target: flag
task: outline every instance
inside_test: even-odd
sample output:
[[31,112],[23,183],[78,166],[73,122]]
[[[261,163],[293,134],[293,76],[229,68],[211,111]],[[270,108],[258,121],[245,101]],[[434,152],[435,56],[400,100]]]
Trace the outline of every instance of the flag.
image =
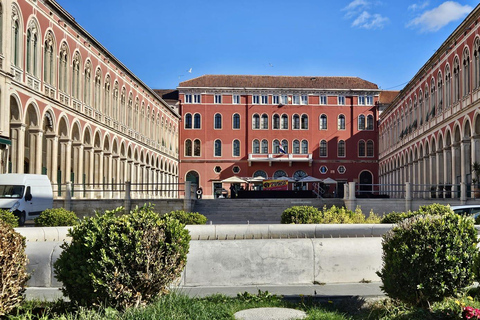
[[279,149],[280,153],[287,154],[287,153],[280,144],[279,147]]

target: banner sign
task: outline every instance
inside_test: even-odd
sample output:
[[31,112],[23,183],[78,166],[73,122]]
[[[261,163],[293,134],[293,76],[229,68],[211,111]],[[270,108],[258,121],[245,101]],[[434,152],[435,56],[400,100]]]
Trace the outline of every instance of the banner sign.
[[284,180],[264,180],[263,183],[263,190],[288,190],[288,181]]

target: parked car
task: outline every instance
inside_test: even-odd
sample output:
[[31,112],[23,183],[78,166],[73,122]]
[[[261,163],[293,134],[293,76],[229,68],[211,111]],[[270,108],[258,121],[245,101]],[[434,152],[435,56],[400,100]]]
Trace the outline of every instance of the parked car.
[[459,206],[452,206],[451,209],[457,214],[471,216],[474,218],[478,218],[476,217],[480,215],[480,205],[463,205]]
[[53,207],[53,195],[51,183],[46,175],[30,174],[0,174],[0,208],[13,212],[19,219],[19,225],[23,226],[26,220],[32,219],[39,215],[42,211]]

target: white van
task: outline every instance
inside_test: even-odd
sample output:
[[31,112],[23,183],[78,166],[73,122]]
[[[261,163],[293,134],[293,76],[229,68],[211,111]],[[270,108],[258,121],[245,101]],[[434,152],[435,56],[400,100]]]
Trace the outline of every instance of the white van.
[[0,208],[6,210],[13,212],[19,219],[19,225],[23,226],[26,220],[32,219],[39,215],[42,211],[53,207],[53,195],[51,183],[46,175],[30,174],[0,174]]

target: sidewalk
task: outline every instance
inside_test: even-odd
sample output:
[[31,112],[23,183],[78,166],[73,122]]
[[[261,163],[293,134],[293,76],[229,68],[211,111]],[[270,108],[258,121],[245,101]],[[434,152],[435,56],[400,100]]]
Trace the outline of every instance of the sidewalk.
[[[204,297],[216,294],[222,294],[227,296],[234,297],[239,293],[247,292],[253,294],[257,294],[259,290],[263,292],[267,291],[272,294],[285,296],[285,298],[293,298],[301,296],[309,296],[321,299],[326,299],[331,300],[352,297],[372,298],[385,296],[380,288],[381,282],[376,282],[372,283],[344,283],[338,284],[316,285],[274,286],[270,285],[252,286],[226,287],[220,287],[216,286],[208,287],[183,287],[175,289],[178,292],[183,293],[191,297]],[[51,301],[61,298],[63,296],[59,288],[47,288],[31,287],[26,289],[26,299],[31,300],[35,299]]]

